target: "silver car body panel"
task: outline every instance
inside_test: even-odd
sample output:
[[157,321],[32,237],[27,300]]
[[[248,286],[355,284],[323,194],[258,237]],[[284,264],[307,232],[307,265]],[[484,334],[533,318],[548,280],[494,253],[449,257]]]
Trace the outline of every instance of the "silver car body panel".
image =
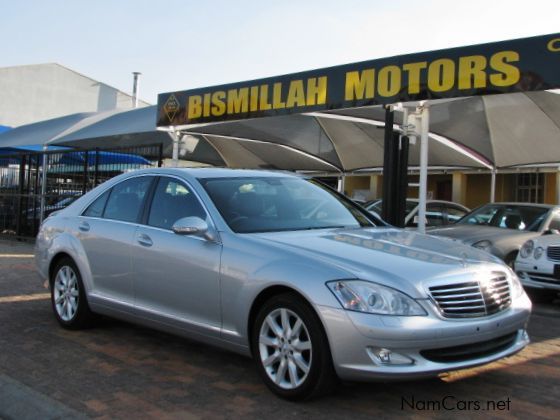
[[513,252],[518,252],[524,242],[542,235],[542,232],[523,231],[487,226],[465,225],[456,224],[451,226],[427,230],[427,234],[441,236],[457,240],[467,245],[472,245],[483,240],[489,240],[492,244],[491,248],[487,251],[503,260]]
[[[196,339],[249,355],[250,313],[253,303],[262,292],[272,287],[285,287],[300,293],[315,309],[327,333],[337,373],[344,379],[367,379],[390,376],[415,377],[482,364],[517,352],[529,342],[524,331],[532,306],[525,294],[514,298],[510,307],[494,315],[479,318],[451,319],[442,316],[428,294],[428,287],[435,284],[452,283],[485,276],[497,271],[513,276],[511,272],[493,256],[460,243],[387,227],[237,234],[229,228],[197,178],[239,176],[289,177],[295,175],[259,171],[153,169],[120,176],[105,183],[44,222],[36,242],[36,263],[41,277],[47,278],[54,258],[63,253],[74,259],[81,273],[92,310]],[[92,253],[92,245],[100,253],[102,244],[86,238],[78,226],[87,218],[90,238],[108,234],[102,220],[81,216],[82,212],[102,193],[124,179],[138,175],[173,176],[184,180],[202,202],[208,214],[207,220],[216,234],[216,240],[210,241],[200,237],[175,235],[172,231],[137,224],[104,221],[118,226],[119,241],[103,243],[108,257]],[[404,317],[345,311],[325,283],[342,279],[362,279],[397,289],[417,300],[429,315]],[[513,332],[518,335],[511,346],[493,355],[455,363],[437,363],[426,360],[418,353],[425,348],[457,346],[492,339]],[[415,362],[409,366],[379,366],[368,353],[371,347],[387,347],[404,353]],[[147,247],[138,242],[139,235],[148,235],[153,244]]]

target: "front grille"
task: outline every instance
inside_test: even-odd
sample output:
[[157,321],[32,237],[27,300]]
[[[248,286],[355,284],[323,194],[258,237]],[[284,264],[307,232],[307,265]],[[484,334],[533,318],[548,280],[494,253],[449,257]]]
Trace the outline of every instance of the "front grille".
[[560,246],[549,246],[547,249],[547,256],[549,260],[556,261],[560,261]]
[[502,273],[493,273],[493,276],[487,281],[471,281],[467,282],[434,286],[429,288],[432,297],[443,316],[450,318],[480,317],[493,314],[503,310],[510,306],[511,300],[509,284],[506,276]]
[[489,356],[505,350],[513,345],[517,337],[517,332],[509,334],[491,340],[452,347],[424,350],[420,351],[421,355],[428,360],[440,363],[447,363],[467,361]]

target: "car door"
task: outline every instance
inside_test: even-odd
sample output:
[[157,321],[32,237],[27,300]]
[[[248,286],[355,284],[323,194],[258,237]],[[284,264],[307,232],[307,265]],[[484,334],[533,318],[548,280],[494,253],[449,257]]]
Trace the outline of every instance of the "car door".
[[145,198],[147,197],[151,183],[155,178],[151,176],[140,176],[128,179],[116,185],[97,198],[84,212],[78,219],[78,235],[86,255],[92,276],[92,289],[90,293],[93,299],[103,299],[128,306],[132,310],[134,302],[134,294],[131,265],[132,243]]
[[134,241],[133,263],[135,296],[135,304],[138,314],[153,320],[176,326],[206,335],[219,335],[221,324],[219,272],[220,266],[221,244],[198,236],[175,234],[171,229],[174,222],[183,217],[195,216],[212,223],[200,201],[190,186],[177,178],[161,176],[158,180],[144,223],[137,228]]

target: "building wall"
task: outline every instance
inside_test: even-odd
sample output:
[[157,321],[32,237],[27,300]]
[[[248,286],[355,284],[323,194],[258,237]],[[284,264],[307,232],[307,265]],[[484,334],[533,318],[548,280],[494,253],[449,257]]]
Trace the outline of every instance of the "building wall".
[[[0,124],[13,127],[80,112],[88,112],[103,111],[115,109],[127,109],[132,107],[132,99],[130,95],[57,64],[56,63],[0,68]],[[143,101],[139,101],[139,106],[145,106],[150,105]]]
[[544,187],[545,185],[544,197],[545,203],[550,204],[559,204],[557,194],[557,187],[558,173],[545,173],[545,180]]
[[345,180],[345,185],[344,190],[346,195],[353,198],[357,193],[358,195],[358,190],[367,191],[365,199],[367,200],[372,199],[377,197],[370,197],[369,191],[370,189],[370,176],[347,176]]
[[[452,190],[452,200],[471,208],[475,208],[490,201],[491,183],[491,175],[487,173],[475,174],[464,174],[458,172],[454,174],[429,174],[427,190],[429,198],[438,199],[446,199],[438,194],[438,183],[451,182]],[[352,197],[356,190],[369,190],[368,199],[382,198],[383,175],[374,175],[372,176],[346,176],[345,190],[348,196]],[[516,200],[515,190],[517,173],[496,174],[496,181],[495,202],[512,202]],[[560,173],[556,172],[544,173],[544,204],[558,204],[559,185]],[[407,198],[418,198],[418,187],[408,187]],[[419,183],[419,175],[412,175],[407,178],[409,183]],[[456,191],[458,187],[461,191]]]

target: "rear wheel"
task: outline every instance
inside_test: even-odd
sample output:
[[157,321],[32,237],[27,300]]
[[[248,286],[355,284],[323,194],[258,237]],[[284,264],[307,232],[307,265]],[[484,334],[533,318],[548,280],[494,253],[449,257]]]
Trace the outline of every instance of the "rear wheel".
[[68,329],[79,329],[91,326],[94,320],[94,316],[89,307],[80,273],[74,261],[70,257],[65,257],[58,262],[55,267],[51,279],[51,301],[55,317],[61,326]]
[[252,334],[252,347],[254,356],[259,372],[267,386],[276,394],[284,398],[292,400],[299,400],[311,398],[331,391],[336,383],[336,376],[333,366],[327,338],[319,318],[307,302],[297,295],[292,293],[286,293],[272,298],[264,304],[257,315]]

